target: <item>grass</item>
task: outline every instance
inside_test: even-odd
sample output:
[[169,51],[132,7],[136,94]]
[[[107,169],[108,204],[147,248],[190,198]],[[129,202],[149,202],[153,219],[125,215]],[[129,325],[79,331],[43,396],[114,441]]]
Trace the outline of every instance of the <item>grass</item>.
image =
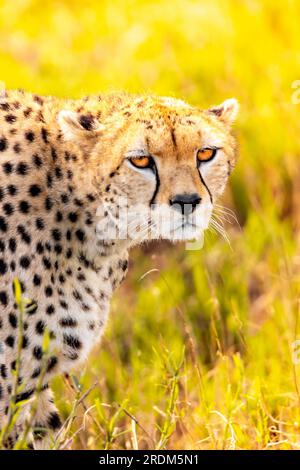
[[293,82],[297,80],[300,63],[299,2],[247,1],[201,1],[183,0],[152,2],[144,0],[88,2],[70,1],[42,3],[32,0],[0,1],[0,52],[1,78],[8,88],[21,87],[38,92],[74,97],[109,89],[125,89],[136,92],[151,92],[182,97],[203,107],[235,95],[241,101],[241,113],[235,130],[240,144],[240,159],[222,203],[234,211],[240,224],[225,224],[231,247],[220,237],[208,232],[202,251],[185,251],[184,246],[150,245],[134,251],[128,277],[114,299],[107,331],[100,347],[95,350],[84,368],[68,378],[57,377],[53,383],[57,405],[68,424],[58,445],[81,449],[149,449],[300,449],[300,366],[292,362],[293,341],[300,338],[299,307],[300,276],[299,237],[300,222],[299,105],[293,103]]

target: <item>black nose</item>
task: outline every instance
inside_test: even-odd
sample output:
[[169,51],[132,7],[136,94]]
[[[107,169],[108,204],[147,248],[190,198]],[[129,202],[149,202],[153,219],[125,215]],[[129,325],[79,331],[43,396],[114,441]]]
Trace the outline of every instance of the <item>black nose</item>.
[[197,205],[201,202],[201,198],[198,193],[194,193],[190,194],[179,194],[175,196],[169,201],[171,206],[174,206],[174,209],[178,210],[180,212],[184,215],[188,215],[194,211]]

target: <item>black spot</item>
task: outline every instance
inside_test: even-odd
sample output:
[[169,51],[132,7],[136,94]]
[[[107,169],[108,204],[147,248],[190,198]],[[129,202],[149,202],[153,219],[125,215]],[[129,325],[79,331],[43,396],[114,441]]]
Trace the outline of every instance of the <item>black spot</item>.
[[34,154],[33,157],[33,162],[36,167],[40,167],[42,164],[42,160],[38,154]]
[[25,118],[29,117],[30,113],[31,115],[32,110],[33,109],[29,107],[27,108],[23,111],[23,113]]
[[60,241],[61,239],[61,232],[57,229],[53,229],[52,232],[52,236],[55,241]]
[[67,203],[69,202],[69,196],[65,193],[64,192],[61,196],[61,199],[62,203],[66,204]]
[[63,220],[63,216],[61,212],[59,211],[57,211],[56,216],[56,220],[57,222],[61,222]]
[[66,234],[66,238],[69,242],[71,239],[72,235],[70,230],[67,230]]
[[8,216],[12,214],[14,210],[14,208],[11,203],[6,203],[3,205],[3,209],[6,214],[7,216],[8,214]]
[[77,325],[77,321],[70,317],[65,317],[60,319],[59,324],[63,327],[76,327]]
[[29,194],[33,197],[37,197],[41,192],[41,188],[36,184],[32,184],[34,185],[31,185],[29,189]]
[[58,278],[60,282],[60,283],[64,283],[65,282],[65,278],[63,274],[60,274]]
[[20,213],[21,212],[25,214],[29,214],[28,213],[30,209],[30,206],[28,202],[26,201],[20,201],[19,206]]
[[16,403],[24,400],[28,400],[32,395],[35,392],[33,391],[35,390],[31,389],[27,391],[16,395],[15,400]]
[[51,297],[53,293],[53,290],[51,286],[47,286],[45,289],[45,293],[46,297]]
[[20,266],[25,269],[28,269],[30,265],[31,261],[29,257],[27,256],[22,256],[20,259]]
[[78,207],[82,207],[84,205],[82,201],[77,198],[76,199],[75,197],[74,202]]
[[14,313],[10,313],[9,316],[9,321],[10,325],[14,328],[17,328],[17,318],[15,314]]
[[37,115],[37,120],[44,123],[45,121],[44,116],[41,110],[37,113],[36,117]]
[[38,242],[36,246],[37,253],[39,254],[43,254],[44,252],[44,248],[42,243],[40,242]]
[[7,232],[7,228],[8,228],[7,224],[5,220],[1,215],[0,218],[0,231],[5,232]]
[[39,346],[35,346],[33,350],[33,355],[37,360],[41,360],[43,355],[42,348]]
[[75,234],[77,238],[80,242],[83,242],[85,239],[85,234],[81,229],[77,229],[79,230],[76,230]]
[[12,348],[14,347],[15,339],[14,337],[10,335],[11,336],[8,336],[5,340],[5,344],[8,346]]
[[44,128],[42,128],[41,132],[42,138],[46,144],[47,142],[48,144],[48,133],[46,129]]
[[12,196],[16,195],[17,191],[17,189],[14,185],[11,185],[7,186],[7,192]]
[[41,320],[39,320],[36,324],[35,331],[36,329],[37,334],[42,335],[44,334],[45,328],[45,323]]
[[52,160],[55,161],[57,160],[57,155],[56,151],[52,146],[51,150]]
[[25,349],[27,348],[29,344],[29,340],[27,336],[25,334],[22,339],[22,348]]
[[62,300],[58,303],[60,303],[60,306],[66,310],[68,310],[68,304],[63,300]]
[[51,371],[55,366],[57,364],[58,360],[55,356],[53,356],[49,358],[47,366],[47,372]]
[[57,179],[61,179],[62,177],[62,171],[60,167],[55,167],[55,174]]
[[47,197],[45,201],[45,207],[47,211],[50,211],[51,210],[53,206],[53,202],[50,197]]
[[8,145],[7,140],[6,138],[0,138],[0,151],[4,151],[6,150]]
[[55,244],[54,249],[54,250],[57,254],[61,254],[62,252],[62,246],[59,244]]
[[6,122],[11,123],[17,122],[16,121],[17,119],[15,115],[11,114],[9,114],[5,116],[5,118]]
[[19,109],[21,106],[20,102],[18,101],[14,101],[12,104],[15,109]]
[[4,275],[7,271],[7,263],[5,263],[3,259],[0,259],[0,275]]
[[0,103],[0,109],[4,111],[8,111],[10,110],[10,106],[9,103],[5,102],[6,103]]
[[16,154],[19,154],[21,151],[21,147],[19,143],[15,143],[17,144],[14,144],[13,149]]
[[33,282],[35,286],[39,286],[41,283],[41,277],[39,275],[35,274],[33,278]]
[[77,300],[81,301],[83,300],[81,294],[76,290],[74,290],[72,294],[73,294],[73,297]]
[[17,228],[18,233],[21,235],[21,239],[27,244],[30,244],[31,242],[31,237],[26,231],[24,226],[22,225],[18,225]]
[[75,223],[78,219],[78,217],[76,213],[74,212],[70,212],[68,216],[69,220],[73,223]]
[[13,165],[9,162],[7,162],[3,164],[3,167],[4,173],[9,174],[11,174],[13,170]]
[[37,218],[36,221],[36,226],[38,230],[43,230],[45,226],[44,221],[42,218]]
[[31,131],[27,131],[26,133],[25,131],[25,136],[26,140],[30,141],[28,142],[33,142],[35,138],[34,133]]
[[44,102],[42,98],[38,95],[33,95],[33,100],[40,105],[43,105]]
[[23,176],[27,174],[28,172],[29,167],[28,167],[27,163],[23,162],[20,162],[17,166],[16,171],[18,174]]
[[37,367],[39,368],[35,368],[31,376],[32,379],[36,378],[40,375],[41,371],[41,368]]
[[7,378],[7,369],[5,364],[1,364],[0,369],[0,374],[3,379]]
[[48,270],[50,270],[52,265],[51,266],[51,262],[49,258],[43,257],[43,261],[42,259],[45,268]]
[[55,308],[52,304],[48,306],[46,310],[46,313],[49,315],[51,315],[55,313]]
[[122,261],[121,260],[120,266],[124,272],[125,270],[126,272],[128,265],[128,261],[126,260]]
[[68,334],[64,334],[63,336],[63,340],[65,344],[66,344],[72,348],[77,350],[81,348],[82,346],[82,344],[78,337]]

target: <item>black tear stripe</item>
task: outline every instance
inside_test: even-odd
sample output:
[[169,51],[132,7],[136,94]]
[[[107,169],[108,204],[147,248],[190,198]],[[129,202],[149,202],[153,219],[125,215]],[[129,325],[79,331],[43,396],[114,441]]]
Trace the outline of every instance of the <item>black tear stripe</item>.
[[204,180],[200,171],[200,169],[198,170],[200,178],[200,179],[202,183],[206,189],[208,193],[210,198],[211,204],[213,204],[213,200],[212,195],[205,181]]
[[160,186],[160,180],[156,166],[154,166],[154,170],[156,181],[156,186],[152,197],[150,201],[150,208],[155,202],[155,200],[159,190]]

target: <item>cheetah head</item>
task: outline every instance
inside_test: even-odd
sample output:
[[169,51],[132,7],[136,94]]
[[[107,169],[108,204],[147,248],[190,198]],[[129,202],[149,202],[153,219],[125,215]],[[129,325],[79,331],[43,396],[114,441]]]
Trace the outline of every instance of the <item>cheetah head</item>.
[[231,133],[231,126],[238,111],[238,102],[234,99],[227,100],[220,105],[207,110],[200,110],[176,99],[156,97],[134,97],[129,101],[121,102],[117,108],[96,118],[93,112],[84,116],[72,111],[61,111],[59,121],[65,137],[85,153],[86,171],[91,171],[93,175],[93,183],[97,188],[99,195],[97,238],[109,244],[124,243],[132,244],[151,239],[188,240],[200,238],[209,224],[214,204],[223,191],[230,172],[234,166],[236,150],[235,141]]

